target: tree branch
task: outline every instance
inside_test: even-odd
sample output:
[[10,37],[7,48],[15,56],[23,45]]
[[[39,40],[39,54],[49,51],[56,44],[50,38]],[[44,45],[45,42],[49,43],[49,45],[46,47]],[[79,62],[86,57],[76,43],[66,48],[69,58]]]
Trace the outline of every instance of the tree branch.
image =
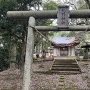
[[85,0],[85,1],[89,8],[90,10],[90,0]]

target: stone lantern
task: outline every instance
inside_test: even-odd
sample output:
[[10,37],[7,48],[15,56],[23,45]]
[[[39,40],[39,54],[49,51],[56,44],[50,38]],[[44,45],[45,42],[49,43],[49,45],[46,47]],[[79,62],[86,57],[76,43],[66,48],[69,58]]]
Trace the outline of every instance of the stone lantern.
[[89,54],[88,54],[90,46],[90,43],[88,42],[85,43],[85,44],[81,46],[81,48],[85,48],[84,51],[84,55],[83,59],[89,59]]

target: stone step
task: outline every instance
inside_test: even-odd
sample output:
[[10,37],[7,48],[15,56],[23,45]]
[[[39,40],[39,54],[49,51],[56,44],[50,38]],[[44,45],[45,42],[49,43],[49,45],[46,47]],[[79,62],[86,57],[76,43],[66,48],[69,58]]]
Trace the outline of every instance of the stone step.
[[60,71],[52,70],[49,72],[59,74],[81,74],[81,72],[79,71]]
[[67,59],[63,60],[56,60],[54,61],[50,72],[53,73],[60,73],[64,74],[62,73],[67,74],[76,74],[81,72],[79,67],[76,61],[74,60],[76,59],[70,60],[65,60]]
[[69,60],[69,62],[65,61],[66,62],[62,61],[54,61],[54,63],[58,63],[56,62],[61,63],[76,63],[76,61],[71,62],[73,61],[70,62]]
[[52,67],[52,69],[79,69],[79,67],[68,67],[64,66],[66,67]]
[[60,60],[69,61],[74,61],[76,59],[53,59],[55,60],[62,61]]
[[61,63],[73,63],[77,61],[54,61],[56,64],[56,62]]
[[71,65],[73,64],[69,65],[54,65],[51,67],[78,67],[77,63],[76,65]]
[[73,68],[69,67],[71,68],[64,67],[58,68],[60,67],[52,67],[52,70],[61,71],[79,71],[81,69],[77,68]]
[[56,60],[53,62],[61,62],[59,63],[64,62],[65,62],[68,63],[66,62],[70,63],[77,62],[74,60]]
[[77,65],[77,63],[66,63],[62,62],[64,63],[55,63],[52,65]]

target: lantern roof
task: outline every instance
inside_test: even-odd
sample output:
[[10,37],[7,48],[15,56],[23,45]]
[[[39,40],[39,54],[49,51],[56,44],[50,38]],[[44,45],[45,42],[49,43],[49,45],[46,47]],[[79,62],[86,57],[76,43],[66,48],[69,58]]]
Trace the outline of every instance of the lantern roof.
[[88,42],[84,43],[81,47],[82,48],[90,48],[90,43]]

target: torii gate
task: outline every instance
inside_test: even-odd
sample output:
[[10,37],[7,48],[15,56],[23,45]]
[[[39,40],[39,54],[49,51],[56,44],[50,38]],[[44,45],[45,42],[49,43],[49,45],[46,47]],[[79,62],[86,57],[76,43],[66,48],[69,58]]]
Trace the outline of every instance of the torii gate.
[[[26,52],[25,63],[24,70],[23,83],[22,90],[30,90],[31,74],[32,68],[31,70],[32,60],[33,60],[32,57],[33,52],[31,51],[33,51],[34,43],[34,29],[38,29],[40,31],[85,31],[87,28],[87,31],[90,31],[90,27],[88,26],[68,26],[68,28],[64,28],[63,26],[63,28],[59,27],[59,28],[56,26],[35,26],[35,19],[44,19],[48,18],[50,19],[54,18],[53,19],[57,18],[57,10],[47,10],[45,11],[8,11],[7,14],[8,18],[17,19],[29,19],[28,26],[28,32],[27,39]],[[90,10],[69,10],[69,18],[90,18]]]

